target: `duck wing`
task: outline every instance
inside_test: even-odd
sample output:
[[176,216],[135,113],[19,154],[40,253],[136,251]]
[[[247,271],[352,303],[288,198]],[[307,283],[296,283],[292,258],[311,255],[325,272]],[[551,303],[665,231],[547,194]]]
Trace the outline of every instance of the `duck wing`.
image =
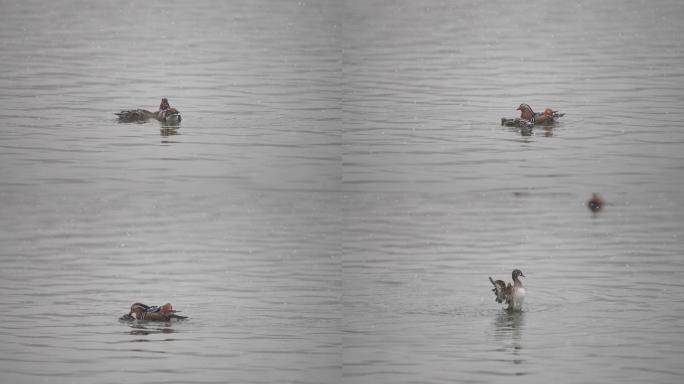
[[501,280],[498,280],[494,281],[490,276],[489,278],[490,282],[495,286],[492,290],[495,294],[496,297],[495,300],[498,303],[502,303],[505,299],[508,303],[508,300],[506,296],[506,290],[507,288],[505,282]]

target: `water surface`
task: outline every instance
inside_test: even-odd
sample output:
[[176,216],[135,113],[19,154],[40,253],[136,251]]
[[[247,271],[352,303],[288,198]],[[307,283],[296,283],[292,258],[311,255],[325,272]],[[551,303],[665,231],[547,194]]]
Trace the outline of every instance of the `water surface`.
[[[684,331],[681,275],[684,271],[683,244],[684,82],[681,3],[593,2],[376,2],[350,1],[345,9],[344,39],[343,168],[344,256],[343,383],[503,382],[680,382]],[[510,281],[513,268],[520,268],[526,275],[527,298],[523,313],[507,314],[495,302],[487,276]],[[567,114],[556,127],[527,132],[499,126],[499,118],[519,116],[515,109],[523,101],[540,111],[549,106]],[[584,205],[593,192],[600,192],[609,203],[603,212],[594,216]]]
[[[339,227],[340,149],[338,5],[333,2],[311,4],[262,1],[229,2],[102,2],[74,1],[50,3],[36,1],[4,4],[0,20],[1,58],[0,91],[0,202],[0,302],[4,309],[0,319],[0,381],[16,383],[54,382],[61,383],[190,383],[337,382],[341,374],[340,291]],[[112,112],[132,108],[156,109],[163,96],[184,115],[180,130],[161,132],[159,123],[119,124]],[[190,320],[171,324],[129,324],[116,321],[137,300],[152,306],[170,302]]]
[[[313,383],[680,382],[684,349],[683,251],[684,78],[683,7],[679,2],[488,2],[397,1],[295,2],[286,1],[105,3],[73,0],[51,4],[35,1],[4,4],[0,20],[0,244],[0,377],[3,382],[158,383]],[[179,131],[163,132],[158,123],[118,124],[112,112],[128,108],[155,109],[163,96],[184,115]],[[495,303],[487,276],[508,280],[513,267],[524,270],[528,296],[522,313],[506,313]],[[191,319],[171,324],[133,324],[116,321],[137,300],[154,306],[169,301]],[[547,105],[567,114],[557,126],[524,131],[499,126],[500,117],[513,117],[522,101],[541,111]],[[584,205],[594,191],[609,202],[603,212],[592,214]]]

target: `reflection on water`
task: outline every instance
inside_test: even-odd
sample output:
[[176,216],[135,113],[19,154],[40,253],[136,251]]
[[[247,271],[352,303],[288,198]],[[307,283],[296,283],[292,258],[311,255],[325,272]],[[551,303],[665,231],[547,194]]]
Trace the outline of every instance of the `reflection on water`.
[[170,136],[179,135],[180,133],[179,131],[180,127],[161,126],[160,130],[160,134],[162,137],[166,137]]
[[532,136],[534,129],[533,127],[521,127],[519,129],[521,136]]
[[512,356],[512,362],[516,364],[521,364],[524,360],[520,358],[520,353],[523,348],[522,343],[522,336],[524,328],[525,311],[502,310],[497,315],[494,322],[495,328],[495,339],[502,342],[507,343],[506,349],[509,350]]
[[517,134],[524,137],[530,137],[536,135],[547,137],[553,137],[554,127],[552,126],[537,126],[535,127],[506,127],[507,130],[512,133]]
[[[170,323],[166,323],[163,327],[155,326],[157,327],[152,327],[141,325],[130,325],[130,327],[134,329],[130,331],[129,334],[134,335],[139,335],[162,334],[170,334],[178,332],[171,327]],[[142,341],[140,340],[131,340],[134,341]]]

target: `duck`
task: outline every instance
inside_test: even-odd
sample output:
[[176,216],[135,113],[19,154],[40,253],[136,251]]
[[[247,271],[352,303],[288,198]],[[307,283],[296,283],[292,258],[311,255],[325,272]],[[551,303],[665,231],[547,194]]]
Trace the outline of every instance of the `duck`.
[[164,123],[168,125],[177,125],[181,122],[182,118],[179,111],[176,109],[171,107],[169,103],[167,98],[162,98],[160,105],[159,110],[156,117],[159,121]]
[[185,316],[177,315],[171,304],[167,303],[161,306],[149,306],[142,303],[134,303],[131,307],[129,313],[122,316],[121,320],[125,320],[130,321],[134,320],[157,321],[162,321],[167,322],[173,319],[182,320],[188,318]]
[[535,125],[550,125],[556,122],[558,118],[564,116],[564,113],[560,113],[549,108],[545,108],[544,113],[535,113],[529,105],[525,103],[521,103],[516,110],[521,111],[521,116],[520,118],[525,120],[530,121]]
[[123,110],[120,112],[114,114],[118,116],[119,122],[123,122],[127,123],[136,122],[140,123],[151,119],[155,119],[166,125],[179,125],[182,119],[179,111],[175,108],[171,107],[167,98],[162,98],[158,111],[154,112],[142,109],[127,110]]
[[604,205],[604,201],[602,197],[597,193],[592,193],[592,197],[587,201],[587,206],[592,212],[596,213],[602,210]]
[[494,285],[494,289],[492,289],[495,295],[495,301],[498,303],[503,303],[507,304],[507,310],[521,310],[525,295],[525,290],[521,281],[520,282],[520,277],[526,277],[520,269],[513,269],[512,274],[513,284],[509,283],[507,284],[502,280],[493,280],[490,276],[489,278],[490,282]]
[[543,113],[535,113],[529,105],[523,102],[516,110],[522,111],[520,118],[511,119],[503,118],[501,120],[501,125],[524,128],[530,128],[535,125],[553,125],[561,117],[565,115],[564,113],[559,113],[559,112],[547,107]]

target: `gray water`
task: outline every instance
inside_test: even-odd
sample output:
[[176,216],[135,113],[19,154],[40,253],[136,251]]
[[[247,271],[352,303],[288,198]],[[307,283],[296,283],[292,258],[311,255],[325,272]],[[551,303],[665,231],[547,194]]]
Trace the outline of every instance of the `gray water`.
[[[592,382],[680,382],[684,352],[684,196],[681,192],[684,178],[684,6],[679,2],[452,2],[366,1],[326,2],[262,1],[224,2],[3,2],[0,6],[0,381],[11,383],[226,383]],[[184,115],[179,131],[161,131],[159,123],[119,124],[112,113],[127,108],[155,109],[163,96]],[[509,280],[512,268],[523,269],[527,294],[523,312],[509,314],[494,302],[487,276]],[[523,131],[499,126],[500,117],[515,117],[522,101],[541,111],[547,105],[567,114],[556,127]],[[155,306],[169,301],[189,320],[170,323],[124,323],[117,320],[136,300]],[[596,215],[584,207],[592,192],[600,192],[609,203]]]

